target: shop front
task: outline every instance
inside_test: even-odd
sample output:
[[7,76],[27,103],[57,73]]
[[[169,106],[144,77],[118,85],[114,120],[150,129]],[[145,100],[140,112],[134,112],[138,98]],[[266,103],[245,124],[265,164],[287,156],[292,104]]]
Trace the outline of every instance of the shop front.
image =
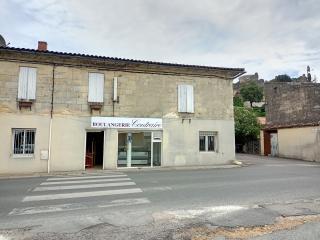
[[112,129],[117,130],[117,139],[115,136],[114,141],[117,141],[117,153],[116,166],[120,168],[123,167],[150,167],[161,166],[162,150],[162,118],[130,118],[108,117],[91,117],[91,128],[103,130]]

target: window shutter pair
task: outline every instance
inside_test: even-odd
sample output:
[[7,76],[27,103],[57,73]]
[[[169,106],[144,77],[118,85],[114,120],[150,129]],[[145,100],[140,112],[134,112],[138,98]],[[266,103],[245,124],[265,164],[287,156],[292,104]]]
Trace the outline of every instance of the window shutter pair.
[[97,103],[103,103],[104,99],[103,94],[104,96],[104,74],[98,73],[89,73],[89,85],[88,102]]
[[29,100],[35,100],[36,98],[36,84],[37,74],[37,70],[36,68],[24,67],[20,67],[19,79],[18,88],[18,99]]
[[194,113],[194,95],[193,86],[191,85],[178,85],[178,112],[193,113]]

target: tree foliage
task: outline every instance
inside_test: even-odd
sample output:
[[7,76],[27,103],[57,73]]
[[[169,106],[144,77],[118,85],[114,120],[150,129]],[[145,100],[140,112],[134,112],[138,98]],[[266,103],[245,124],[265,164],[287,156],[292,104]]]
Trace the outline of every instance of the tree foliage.
[[291,77],[286,74],[282,74],[284,75],[277,75],[273,81],[276,82],[292,82],[292,81]]
[[245,101],[249,101],[252,108],[252,103],[255,102],[259,102],[262,100],[263,96],[263,91],[262,87],[259,86],[255,83],[250,83],[245,85],[240,89],[240,93],[242,97]]
[[233,105],[237,107],[244,107],[244,104],[243,99],[239,96],[235,96],[233,99]]
[[261,127],[257,120],[257,117],[253,110],[247,108],[241,107],[234,107],[235,132],[235,136],[237,144],[238,143],[245,143],[250,140],[255,140],[258,138],[260,131],[260,127]]

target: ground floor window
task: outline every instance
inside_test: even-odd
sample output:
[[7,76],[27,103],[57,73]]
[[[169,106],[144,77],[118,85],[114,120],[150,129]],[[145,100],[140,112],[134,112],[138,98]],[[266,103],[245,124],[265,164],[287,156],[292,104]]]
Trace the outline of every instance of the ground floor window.
[[118,133],[118,167],[128,167],[151,166],[160,166],[161,162],[161,145],[162,133],[156,132],[146,131],[144,132],[122,132]]
[[34,154],[35,138],[35,129],[13,129],[13,144],[12,146],[14,155],[23,156],[29,156]]
[[204,152],[213,152],[217,151],[217,134],[216,132],[206,131],[200,131],[199,134],[199,151]]

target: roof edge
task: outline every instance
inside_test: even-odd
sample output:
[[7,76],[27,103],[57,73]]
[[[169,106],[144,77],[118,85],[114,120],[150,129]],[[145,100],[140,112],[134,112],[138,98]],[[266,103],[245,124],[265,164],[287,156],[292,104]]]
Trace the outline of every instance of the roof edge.
[[263,128],[263,130],[271,130],[287,128],[295,128],[304,127],[319,126],[320,128],[320,121],[318,122],[301,123],[295,123],[279,124],[266,124]]
[[0,50],[15,51],[17,52],[34,53],[41,55],[46,55],[67,56],[85,58],[89,58],[103,60],[119,61],[124,62],[128,62],[142,64],[148,64],[166,66],[170,67],[189,68],[201,69],[206,70],[229,71],[239,72],[234,76],[241,74],[240,75],[240,76],[246,73],[244,68],[235,68],[219,67],[207,66],[203,65],[181,64],[177,63],[159,62],[155,61],[141,60],[122,58],[114,57],[110,57],[95,55],[82,54],[78,53],[73,53],[53,51],[41,51],[34,49],[23,48],[7,47],[0,47]]

